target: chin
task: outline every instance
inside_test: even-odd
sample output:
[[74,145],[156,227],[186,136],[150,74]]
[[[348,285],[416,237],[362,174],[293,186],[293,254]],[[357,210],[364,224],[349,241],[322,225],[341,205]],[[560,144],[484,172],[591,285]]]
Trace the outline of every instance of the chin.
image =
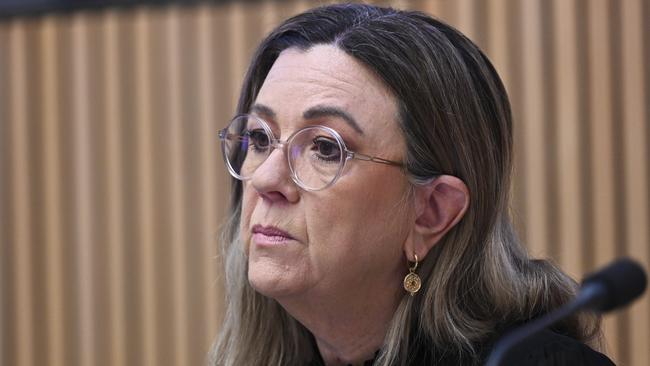
[[294,276],[290,273],[288,269],[283,266],[276,266],[270,263],[249,263],[248,274],[248,279],[251,286],[259,293],[267,297],[276,299],[279,298],[294,295],[300,291],[300,285]]

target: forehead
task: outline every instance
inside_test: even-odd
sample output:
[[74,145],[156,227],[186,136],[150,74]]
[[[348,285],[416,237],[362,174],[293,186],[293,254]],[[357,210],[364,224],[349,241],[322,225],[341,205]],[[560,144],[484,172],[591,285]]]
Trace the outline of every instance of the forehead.
[[297,128],[306,122],[303,117],[305,112],[315,106],[336,108],[351,116],[363,131],[364,135],[370,136],[380,134],[394,135],[398,131],[397,118],[397,108],[395,99],[390,91],[377,76],[361,63],[333,45],[317,45],[305,51],[292,48],[282,52],[270,70],[259,93],[255,103],[270,107],[278,117],[276,122],[283,129]]

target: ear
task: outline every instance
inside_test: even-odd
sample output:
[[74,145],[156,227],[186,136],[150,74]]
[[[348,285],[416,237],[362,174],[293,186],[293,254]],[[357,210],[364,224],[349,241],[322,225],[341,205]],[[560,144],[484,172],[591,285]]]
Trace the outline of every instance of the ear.
[[468,208],[470,200],[469,192],[464,182],[456,177],[448,175],[441,175],[428,184],[415,187],[415,220],[404,246],[405,255],[409,261],[415,261],[414,254],[418,255],[418,260],[422,260],[447,232],[462,219]]

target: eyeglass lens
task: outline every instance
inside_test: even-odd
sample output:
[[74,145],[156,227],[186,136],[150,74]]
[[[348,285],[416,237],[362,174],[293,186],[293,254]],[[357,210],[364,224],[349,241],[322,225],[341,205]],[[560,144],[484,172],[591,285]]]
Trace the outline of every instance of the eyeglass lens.
[[[344,146],[340,138],[330,129],[320,126],[311,126],[302,129],[292,135],[286,143],[288,163],[294,180],[302,187],[309,190],[317,190],[325,188],[334,182],[339,175],[345,160]],[[222,135],[224,154],[230,171],[238,179],[246,180],[251,178],[258,167],[264,163],[278,144],[274,139],[269,126],[260,119],[253,116],[239,116],[232,121]]]

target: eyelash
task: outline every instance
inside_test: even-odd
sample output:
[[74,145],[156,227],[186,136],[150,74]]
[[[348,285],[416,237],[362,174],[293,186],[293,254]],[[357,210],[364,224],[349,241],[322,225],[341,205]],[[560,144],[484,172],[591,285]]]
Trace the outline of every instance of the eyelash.
[[256,152],[262,152],[269,148],[268,147],[260,148],[257,145],[254,141],[253,136],[257,134],[263,134],[268,140],[268,136],[263,131],[257,130],[250,130],[245,133],[248,136],[249,140],[249,148],[253,149]]
[[[314,138],[312,142],[317,152],[314,156],[315,158],[325,162],[338,162],[340,159],[343,152],[335,141],[331,141],[328,137],[317,136],[319,137]],[[333,157],[328,158],[320,155],[320,147],[319,142],[331,144],[332,148],[337,150],[337,154]]]

